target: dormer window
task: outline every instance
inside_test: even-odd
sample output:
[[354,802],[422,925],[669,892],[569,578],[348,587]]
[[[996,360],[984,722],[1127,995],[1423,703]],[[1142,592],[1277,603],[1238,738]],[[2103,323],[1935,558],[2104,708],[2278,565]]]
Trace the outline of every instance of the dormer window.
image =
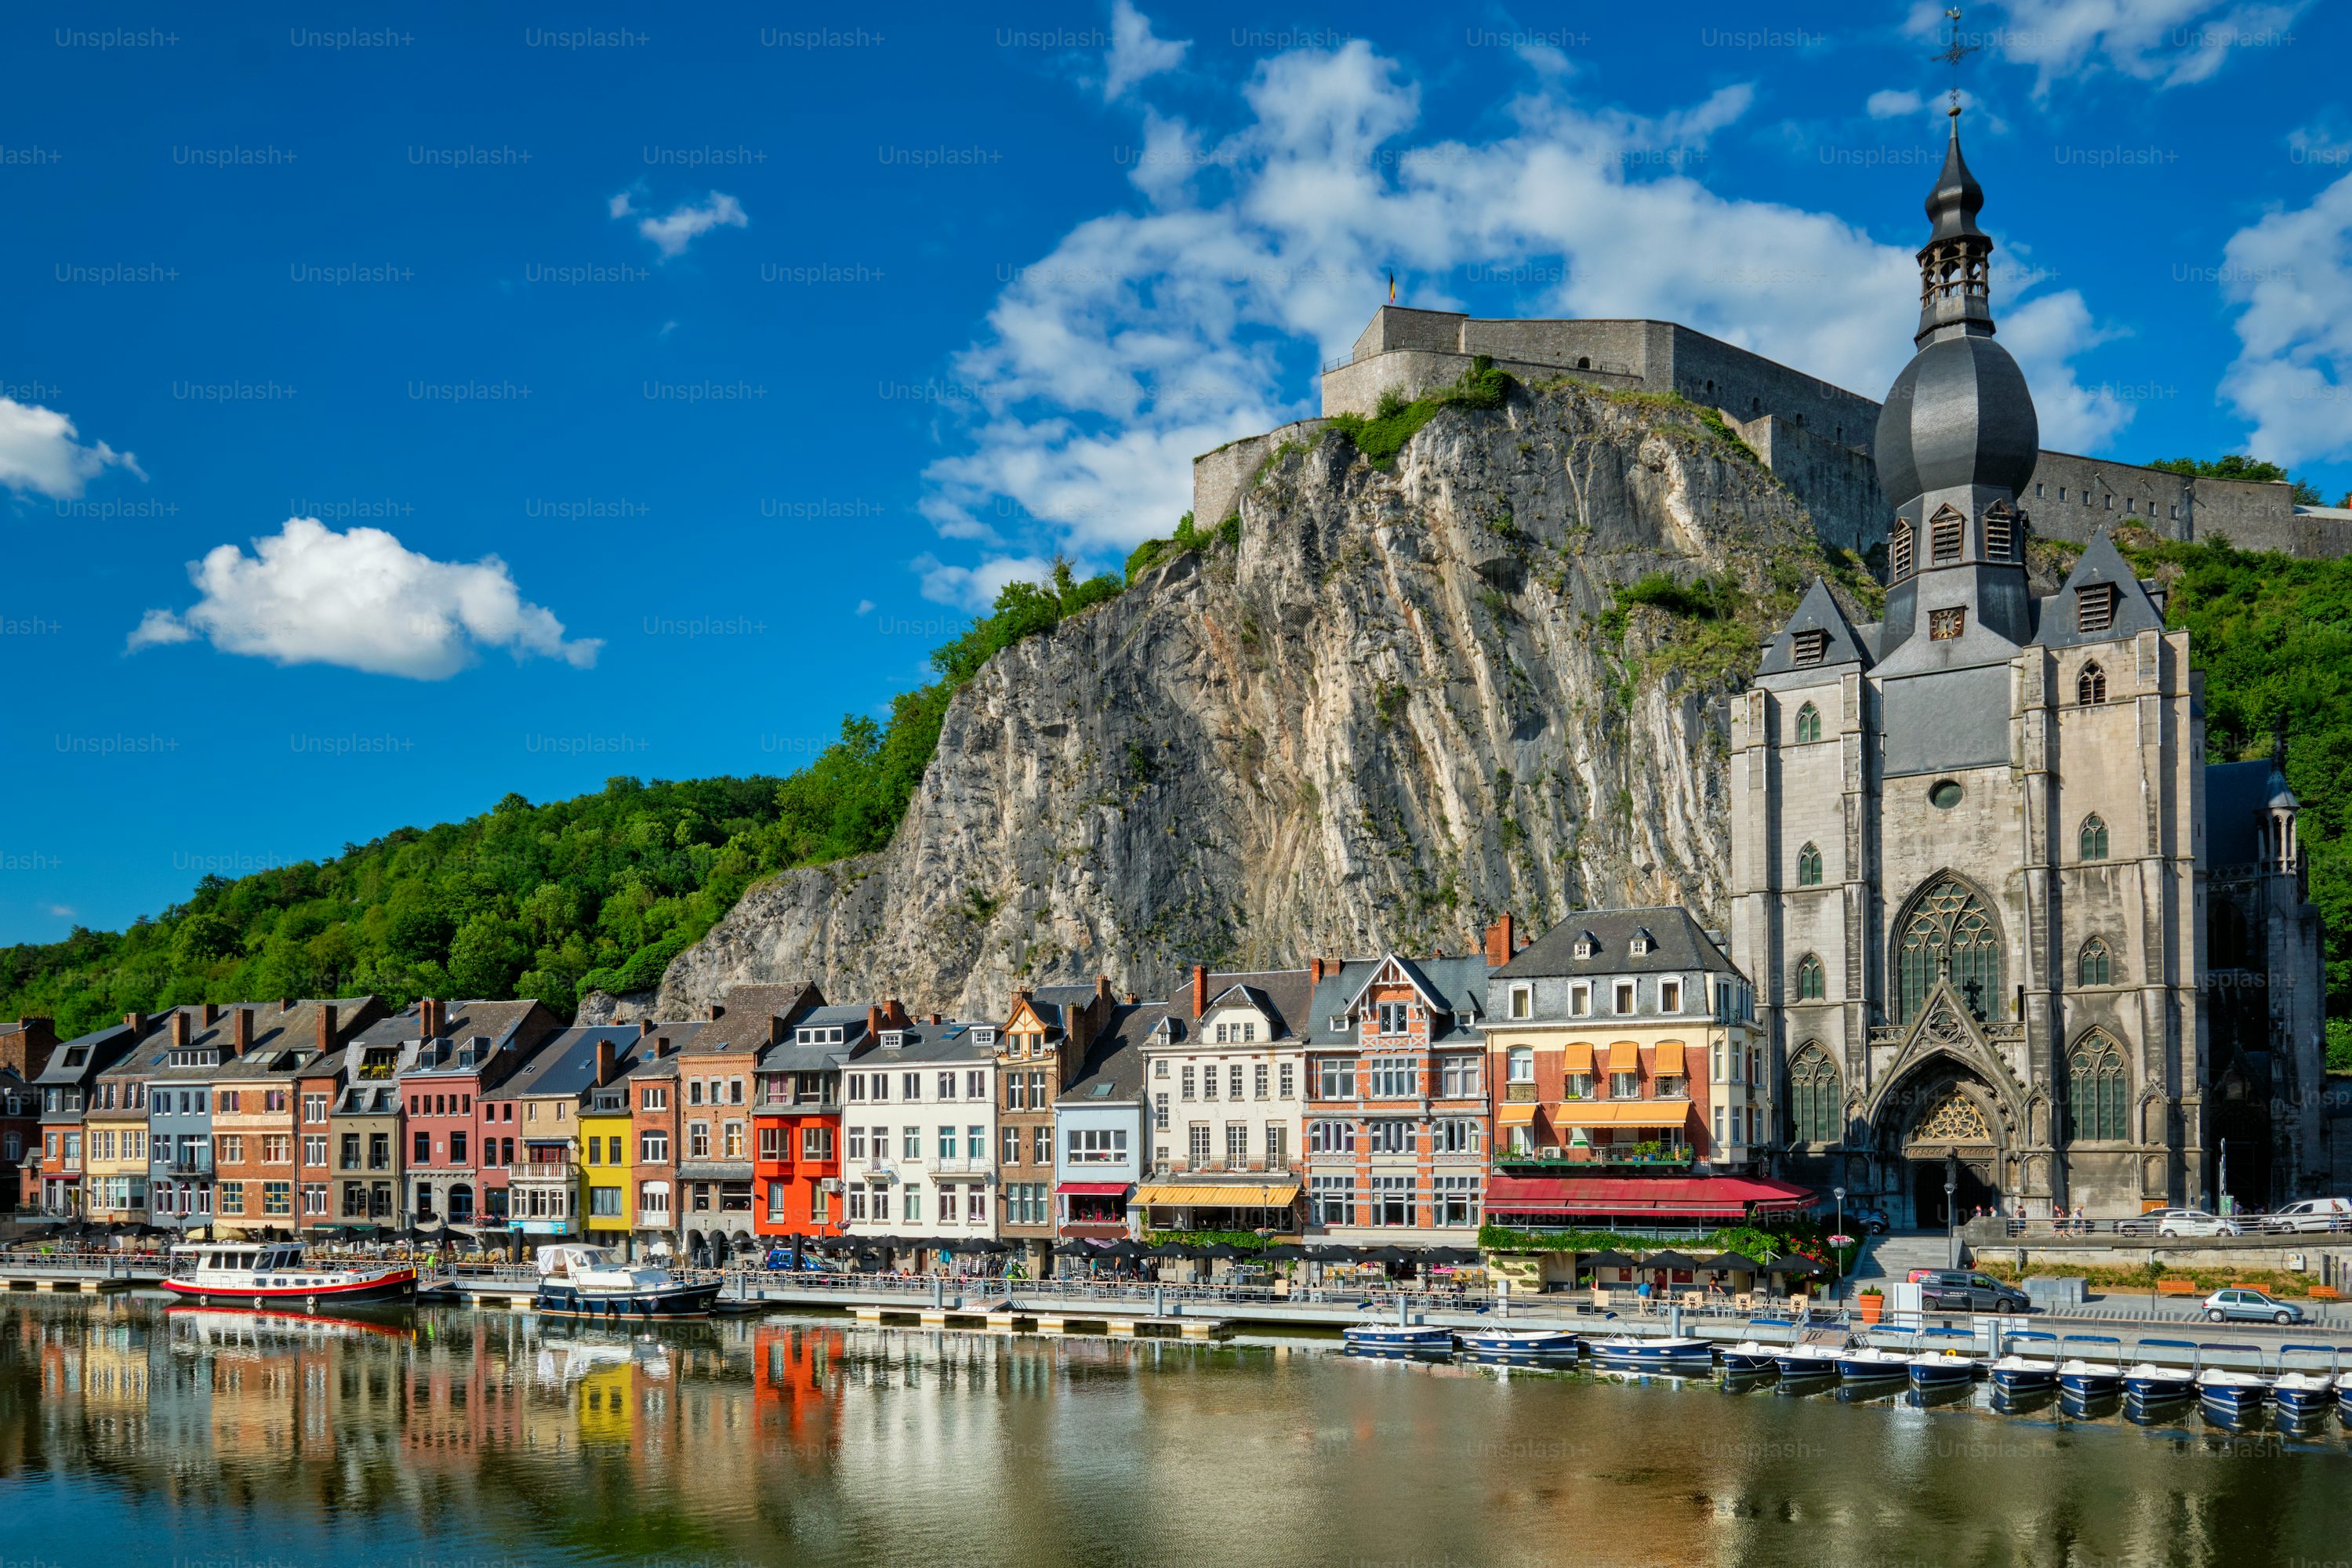
[[992,1026],[981,1026],[972,1031],[975,1045],[992,1047],[996,1043],[997,1031]]
[[903,1031],[890,1030],[880,1033],[880,1044],[884,1049],[898,1049],[903,1047],[905,1038]]
[[1349,1016],[1343,1013],[1329,1016],[1328,1022],[1328,1031],[1335,1034],[1344,1034],[1349,1026]]
[[1582,934],[1575,944],[1575,956],[1580,959],[1591,959],[1596,955],[1599,946],[1597,939],[1589,931]]
[[2114,625],[2119,595],[2117,587],[2115,584],[2095,584],[2078,587],[2075,591],[2075,609],[2078,633],[2086,634],[2109,632]]
[[1829,637],[1825,629],[1811,628],[1797,632],[1792,638],[1792,660],[1798,667],[1810,667],[1821,665],[1826,657]]
[[1654,951],[1656,944],[1654,939],[1644,928],[1636,931],[1628,947],[1633,956],[1643,956]]

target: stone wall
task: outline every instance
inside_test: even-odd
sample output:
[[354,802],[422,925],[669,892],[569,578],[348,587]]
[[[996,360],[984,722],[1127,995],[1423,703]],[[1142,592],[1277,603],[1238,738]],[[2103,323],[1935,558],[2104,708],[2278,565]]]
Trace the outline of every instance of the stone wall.
[[1727,413],[1727,420],[1807,508],[1824,543],[1864,553],[1883,542],[1892,511],[1878,484],[1875,467],[1866,450],[1858,449],[1770,412],[1747,421]]
[[1327,421],[1318,418],[1294,422],[1266,433],[1236,440],[1194,459],[1192,515],[1197,528],[1212,529],[1238,511],[1239,500],[1265,462],[1286,442],[1305,443],[1322,428]]

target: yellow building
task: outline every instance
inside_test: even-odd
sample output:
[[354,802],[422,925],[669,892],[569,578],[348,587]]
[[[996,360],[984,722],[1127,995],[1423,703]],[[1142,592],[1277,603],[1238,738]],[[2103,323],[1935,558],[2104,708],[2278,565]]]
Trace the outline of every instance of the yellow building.
[[632,1190],[632,1117],[625,1080],[590,1089],[584,1094],[579,1120],[581,1177],[585,1194],[584,1228],[591,1237],[625,1242],[632,1228],[628,1194]]

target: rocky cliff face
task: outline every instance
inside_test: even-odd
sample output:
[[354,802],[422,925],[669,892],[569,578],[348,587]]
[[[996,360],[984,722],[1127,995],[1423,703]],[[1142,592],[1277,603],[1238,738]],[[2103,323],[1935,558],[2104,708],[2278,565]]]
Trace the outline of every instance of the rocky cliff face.
[[[1811,522],[1790,494],[1734,443],[1670,402],[1563,387],[1515,395],[1500,412],[1443,409],[1383,470],[1337,435],[1278,457],[1243,500],[1241,543],[1167,562],[1118,598],[999,656],[952,704],[935,759],[894,841],[882,852],[767,881],[667,972],[655,1011],[673,1016],[741,983],[812,976],[836,1000],[897,994],[913,1010],[996,1016],[1015,985],[1109,974],[1119,987],[1162,994],[1192,962],[1258,968],[1384,949],[1467,951],[1492,913],[1510,909],[1542,927],[1578,907],[1685,900],[1712,919],[1726,901],[1725,705],[1764,622],[1821,563]],[[1737,581],[1749,596],[1748,617],[1711,622],[1644,605],[1615,614],[1615,588],[1660,572]]]

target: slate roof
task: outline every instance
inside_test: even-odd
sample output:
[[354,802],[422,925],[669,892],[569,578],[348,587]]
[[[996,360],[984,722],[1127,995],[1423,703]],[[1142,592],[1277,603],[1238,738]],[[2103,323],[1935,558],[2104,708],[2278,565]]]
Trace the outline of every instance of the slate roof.
[[116,1023],[59,1043],[41,1074],[32,1081],[42,1086],[71,1086],[95,1080],[98,1076],[114,1064],[136,1043],[127,1026]]
[[[879,1068],[902,1063],[912,1066],[937,1064],[993,1062],[996,1047],[977,1045],[972,1038],[975,1025],[968,1021],[950,1021],[936,1025],[917,1021],[900,1032],[904,1043],[895,1050],[880,1043],[879,1038],[859,1055],[856,1064],[862,1068]],[[881,1035],[886,1037],[891,1031],[885,1029]]]
[[1431,1035],[1431,1044],[1462,1043],[1483,1038],[1457,1023],[1457,1015],[1483,1016],[1487,967],[1483,954],[1412,959],[1400,953],[1346,961],[1314,990],[1306,1037],[1310,1046],[1356,1044],[1360,1036],[1354,1027],[1332,1028],[1331,1018],[1347,1013],[1370,983],[1392,956],[1437,1010]]
[[[824,997],[813,981],[803,981],[776,984],[749,984],[731,987],[720,1004],[721,1016],[704,1023],[688,1048],[700,1055],[762,1052],[771,1046],[777,1018],[793,1022],[798,1016],[824,1005]],[[857,1009],[862,1023],[865,1009]]]
[[[2088,544],[2057,594],[2037,602],[2034,645],[2060,648],[2126,640],[2146,629],[2164,629],[2163,615],[2102,525],[2095,528]],[[2076,628],[2076,589],[2102,584],[2113,584],[2117,591],[2113,621],[2107,630],[2084,633]]]
[[[1815,671],[1841,665],[1869,662],[1868,650],[1822,578],[1818,574],[1787,623],[1769,643],[1759,668],[1759,675]],[[1798,666],[1792,651],[1798,633],[1818,629],[1829,634],[1824,657],[1818,663]]]
[[[1296,1042],[1306,1038],[1313,991],[1310,970],[1302,968],[1281,971],[1211,973],[1206,976],[1207,1011],[1234,1002],[1235,991],[1267,1017],[1274,1031],[1273,1043]],[[1161,1005],[1168,1026],[1168,1037],[1175,1041],[1189,1038],[1200,1024],[1191,1016],[1191,987],[1189,983]]]
[[[212,1076],[221,1080],[243,1080],[293,1076],[299,1072],[329,1070],[316,1066],[322,1055],[316,1049],[320,1010],[329,1005],[336,1008],[338,1040],[347,1038],[344,1021],[357,1016],[373,997],[297,1001],[289,1010],[269,1004],[257,1008],[250,1045],[238,1058],[224,1063]],[[170,1048],[166,1033],[163,1049]]]
[[[403,1064],[402,1076],[470,1075],[478,1071],[489,1052],[478,1058],[464,1049],[467,1043],[482,1037],[489,1039],[491,1052],[511,1039],[527,1050],[536,1042],[517,1037],[542,1005],[530,998],[513,1000],[453,1000],[447,1003],[444,1026],[433,1038],[457,1043],[447,1053],[422,1053]],[[386,1017],[364,1031],[362,1037],[369,1045],[396,1045],[421,1038],[421,1005],[413,1004],[402,1012]]]
[[636,1024],[577,1026],[562,1031],[535,1054],[530,1062],[506,1081],[490,1099],[577,1098],[594,1086],[598,1042],[610,1041],[617,1065],[641,1043]]
[[2273,764],[2267,758],[2232,763],[2207,764],[2204,774],[2208,866],[2217,868],[2253,864],[2261,858],[2259,833],[2268,802]]
[[1090,1044],[1086,1059],[1068,1086],[1055,1100],[1056,1107],[1098,1104],[1122,1105],[1141,1103],[1145,1077],[1142,1048],[1156,1026],[1170,1013],[1167,1002],[1122,1004],[1114,1008],[1101,1033]]
[[[1687,909],[1676,906],[1572,912],[1495,973],[1503,977],[1580,976],[1702,971],[1735,976],[1739,973]],[[1647,930],[1655,942],[1651,952],[1636,957],[1630,945],[1636,931]],[[1593,957],[1575,957],[1576,943],[1588,932],[1598,940]]]
[[[821,1005],[810,1008],[792,1019],[785,1038],[772,1045],[763,1045],[756,1063],[759,1071],[821,1072],[838,1068],[846,1059],[870,1047],[874,1042],[867,1037],[868,1003]],[[844,1037],[838,1044],[824,1040],[800,1042],[795,1036],[803,1029],[829,1031],[839,1026]]]

